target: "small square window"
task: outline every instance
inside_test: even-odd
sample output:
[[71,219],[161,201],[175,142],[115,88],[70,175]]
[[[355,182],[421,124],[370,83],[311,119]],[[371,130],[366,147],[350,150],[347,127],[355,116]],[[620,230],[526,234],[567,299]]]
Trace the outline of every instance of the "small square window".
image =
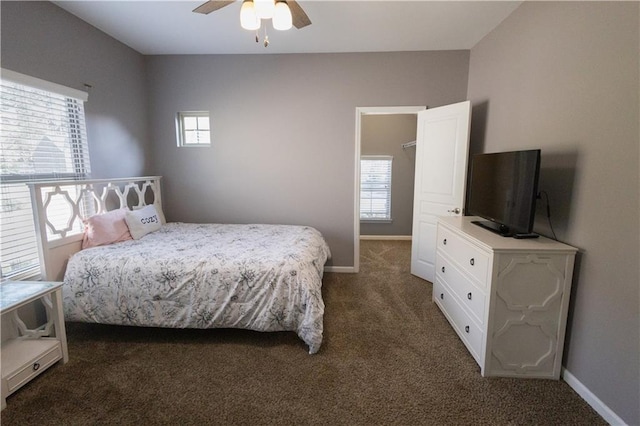
[[179,112],[176,119],[178,146],[184,147],[211,146],[211,141],[209,112]]

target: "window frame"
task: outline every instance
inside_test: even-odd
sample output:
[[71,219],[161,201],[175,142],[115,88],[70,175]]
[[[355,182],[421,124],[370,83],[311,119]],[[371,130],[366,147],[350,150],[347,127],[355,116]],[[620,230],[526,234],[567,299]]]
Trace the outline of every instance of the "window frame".
[[[392,177],[393,173],[393,156],[387,155],[360,155],[360,181],[359,204],[359,219],[361,223],[392,223],[392,185],[393,181]],[[375,217],[363,217],[363,193],[368,192],[366,191],[372,192],[372,190],[363,189],[365,184],[365,179],[363,176],[363,161],[384,161],[388,162],[388,176],[386,192],[387,193],[386,200],[386,216],[377,218]],[[371,210],[370,214],[374,214]]]
[[[212,145],[211,140],[211,120],[209,111],[181,111],[176,114],[176,129],[177,147],[209,147]],[[197,123],[197,118],[207,117],[209,127],[206,131],[209,133],[208,141],[204,143],[187,143],[185,123],[185,118],[196,118]],[[204,132],[204,129],[200,129],[196,126],[195,132]]]

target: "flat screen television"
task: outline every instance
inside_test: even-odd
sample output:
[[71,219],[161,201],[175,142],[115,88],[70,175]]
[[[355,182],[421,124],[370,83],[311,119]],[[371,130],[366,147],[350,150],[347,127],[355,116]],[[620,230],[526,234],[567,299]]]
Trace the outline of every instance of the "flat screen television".
[[468,196],[467,211],[469,215],[478,216],[484,219],[473,223],[504,236],[525,237],[536,237],[532,234],[538,188],[541,150],[529,150],[493,153],[477,154],[472,157]]

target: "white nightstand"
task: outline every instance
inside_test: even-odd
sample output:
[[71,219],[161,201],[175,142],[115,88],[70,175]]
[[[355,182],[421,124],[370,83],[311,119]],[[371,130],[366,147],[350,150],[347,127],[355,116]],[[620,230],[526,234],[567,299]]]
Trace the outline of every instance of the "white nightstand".
[[[3,320],[9,320],[13,321],[18,331],[18,337],[1,342],[1,398],[2,409],[6,408],[6,398],[11,394],[52,365],[59,361],[65,364],[68,360],[68,353],[65,326],[62,305],[62,282],[21,281],[8,281],[0,285],[0,312]],[[47,323],[36,329],[30,330],[18,316],[17,309],[39,299],[43,302],[47,315]]]

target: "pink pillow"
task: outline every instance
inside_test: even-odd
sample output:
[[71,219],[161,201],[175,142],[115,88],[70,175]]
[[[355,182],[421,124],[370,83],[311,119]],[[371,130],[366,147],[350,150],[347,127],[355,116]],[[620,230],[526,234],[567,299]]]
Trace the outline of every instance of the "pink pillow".
[[128,210],[126,207],[117,210],[113,210],[103,214],[92,216],[84,221],[85,229],[84,237],[82,245],[82,249],[103,245],[105,245],[132,239],[129,229],[125,221],[125,215]]

